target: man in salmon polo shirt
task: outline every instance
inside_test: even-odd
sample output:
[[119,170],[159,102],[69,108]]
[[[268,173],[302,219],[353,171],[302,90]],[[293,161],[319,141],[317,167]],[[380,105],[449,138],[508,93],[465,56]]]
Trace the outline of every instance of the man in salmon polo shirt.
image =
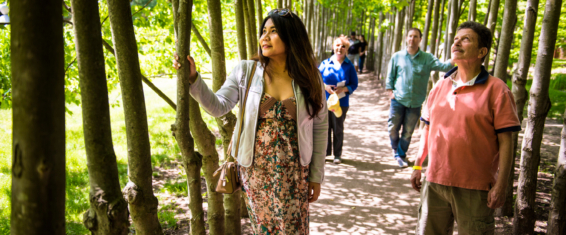
[[[489,29],[477,22],[465,22],[458,27],[451,50],[453,61],[458,65],[448,72],[431,91],[422,113],[421,120],[427,124],[421,131],[421,141],[411,180],[412,187],[421,193],[421,197],[416,234],[452,234],[454,219],[458,224],[458,234],[493,234],[495,226],[493,214],[495,208],[501,207],[505,200],[506,188],[512,160],[512,132],[521,130],[512,93],[503,81],[488,74],[482,63],[492,44],[492,35]],[[421,164],[428,154],[429,162],[424,182],[421,186]]]

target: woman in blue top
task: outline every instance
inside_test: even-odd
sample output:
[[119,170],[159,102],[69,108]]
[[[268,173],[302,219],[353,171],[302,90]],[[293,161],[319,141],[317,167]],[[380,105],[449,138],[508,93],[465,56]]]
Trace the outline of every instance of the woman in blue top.
[[[326,100],[332,94],[336,93],[339,97],[343,96],[340,100],[340,106],[342,110],[342,114],[339,118],[332,112],[329,111],[328,118],[329,127],[326,154],[328,156],[332,155],[332,149],[334,149],[334,164],[341,164],[341,160],[344,131],[344,123],[349,106],[349,97],[358,86],[358,79],[355,67],[347,57],[347,48],[349,48],[349,44],[348,39],[342,36],[335,40],[333,47],[334,55],[328,59],[322,61],[319,67],[325,86],[326,94]],[[331,135],[334,135],[333,141]]]

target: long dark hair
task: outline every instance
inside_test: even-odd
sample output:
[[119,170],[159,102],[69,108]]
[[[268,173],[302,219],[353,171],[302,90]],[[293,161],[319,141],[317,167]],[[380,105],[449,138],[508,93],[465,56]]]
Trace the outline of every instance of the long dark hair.
[[[322,80],[321,75],[317,67],[316,59],[311,46],[306,29],[303,23],[297,15],[293,13],[283,16],[274,13],[268,16],[264,19],[260,29],[260,37],[261,37],[263,29],[268,19],[271,19],[277,31],[278,35],[285,45],[287,58],[286,59],[286,69],[289,75],[300,88],[306,100],[308,113],[311,118],[316,117],[323,107],[322,88]],[[270,59],[263,56],[261,46],[259,52],[259,61],[271,78],[271,69],[269,65]]]

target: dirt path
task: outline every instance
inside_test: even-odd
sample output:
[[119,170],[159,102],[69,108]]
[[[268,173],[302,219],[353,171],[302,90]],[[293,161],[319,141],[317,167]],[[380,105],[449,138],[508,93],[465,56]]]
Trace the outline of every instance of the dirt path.
[[[409,179],[412,172],[410,168],[401,169],[393,159],[387,129],[387,122],[389,110],[389,102],[379,82],[369,75],[363,73],[359,78],[359,87],[350,98],[351,107],[348,111],[345,126],[344,146],[342,160],[342,164],[336,165],[331,162],[331,157],[327,157],[326,175],[319,201],[311,205],[310,225],[312,234],[408,234],[414,231],[416,225],[419,194],[411,188]],[[409,156],[416,154],[419,135],[415,133],[409,152]]]

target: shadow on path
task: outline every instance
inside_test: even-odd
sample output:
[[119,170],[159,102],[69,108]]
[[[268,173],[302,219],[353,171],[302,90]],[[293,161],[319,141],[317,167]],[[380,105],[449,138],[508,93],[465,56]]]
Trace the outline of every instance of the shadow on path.
[[[359,87],[350,98],[351,106],[346,117],[343,156],[343,163],[339,165],[332,164],[328,156],[325,170],[326,174],[319,200],[310,206],[310,229],[312,234],[413,234],[416,226],[419,194],[411,188],[409,179],[412,172],[410,168],[401,169],[393,159],[387,129],[387,122],[390,102],[385,93],[380,81],[375,81],[375,77],[367,74],[362,74],[359,78]],[[414,133],[408,156],[415,156],[417,149],[418,133]]]

